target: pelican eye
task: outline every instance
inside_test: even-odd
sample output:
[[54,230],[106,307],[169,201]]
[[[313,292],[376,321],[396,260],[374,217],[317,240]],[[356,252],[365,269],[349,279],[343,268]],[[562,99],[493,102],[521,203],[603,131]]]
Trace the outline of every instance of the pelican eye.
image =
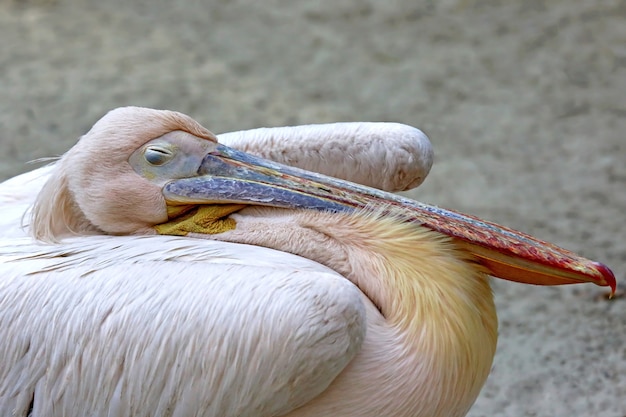
[[171,160],[173,156],[171,150],[164,148],[160,146],[149,146],[144,153],[145,160],[150,164],[155,166],[159,166],[164,164]]

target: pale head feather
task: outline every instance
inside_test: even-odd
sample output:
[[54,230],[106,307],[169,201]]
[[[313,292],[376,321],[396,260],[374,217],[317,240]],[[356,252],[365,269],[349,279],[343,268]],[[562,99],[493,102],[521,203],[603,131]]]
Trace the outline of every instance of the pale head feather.
[[166,221],[167,215],[165,201],[158,187],[136,174],[128,162],[129,156],[143,144],[172,131],[183,131],[204,139],[218,141],[213,134],[188,116],[177,112],[135,107],[123,107],[111,111],[98,121],[55,165],[55,169],[39,194],[33,206],[30,225],[31,234],[38,240],[54,242],[66,235],[95,233],[103,231],[114,234],[126,234],[148,230],[149,226]]

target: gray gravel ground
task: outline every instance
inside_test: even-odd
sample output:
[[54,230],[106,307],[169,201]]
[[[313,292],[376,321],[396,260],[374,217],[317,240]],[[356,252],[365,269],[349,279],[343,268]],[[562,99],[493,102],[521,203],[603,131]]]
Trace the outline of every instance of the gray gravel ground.
[[[409,194],[416,199],[465,211],[530,233],[611,265],[624,287],[626,275],[626,0],[517,0],[365,1],[141,0],[0,0],[0,180],[32,168],[26,161],[63,153],[108,109],[129,104],[184,111],[217,133],[247,128],[338,121],[397,121],[423,128],[432,139],[438,157],[430,177],[420,189]],[[606,301],[603,289],[590,286],[559,288],[533,287],[499,281],[493,283],[501,322],[499,347],[492,373],[470,416],[593,416],[622,417],[626,415],[626,297]]]

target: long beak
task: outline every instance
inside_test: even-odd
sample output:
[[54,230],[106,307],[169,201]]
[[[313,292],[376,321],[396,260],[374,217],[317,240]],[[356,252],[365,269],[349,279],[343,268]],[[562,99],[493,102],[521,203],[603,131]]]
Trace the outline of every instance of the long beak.
[[493,276],[519,282],[542,285],[555,285],[591,282],[601,286],[609,286],[614,294],[617,285],[614,275],[607,266],[581,257],[571,252],[527,235],[472,216],[407,199],[400,196],[330,177],[279,164],[232,149],[222,145],[218,146],[204,157],[197,176],[170,181],[163,188],[163,193],[168,203],[173,205],[241,203],[251,205],[322,210],[338,212],[352,212],[364,209],[393,210],[410,222],[423,226],[454,238],[458,243],[474,254]]

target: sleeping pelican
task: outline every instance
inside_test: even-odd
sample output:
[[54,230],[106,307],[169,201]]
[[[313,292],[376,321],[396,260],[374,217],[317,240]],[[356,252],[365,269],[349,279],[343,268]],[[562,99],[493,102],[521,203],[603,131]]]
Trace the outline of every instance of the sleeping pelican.
[[[590,282],[615,289],[615,278],[607,267],[520,233],[465,215],[420,203],[375,189],[270,161],[220,144],[212,133],[181,113],[124,107],[110,112],[52,167],[33,175],[48,177],[33,206],[29,230],[39,243],[12,230],[1,247],[0,321],[0,415],[35,416],[464,416],[475,400],[489,372],[496,346],[497,320],[487,274],[522,282],[550,285]],[[329,173],[338,174],[336,167],[326,166]],[[409,179],[400,189],[419,182]]]

